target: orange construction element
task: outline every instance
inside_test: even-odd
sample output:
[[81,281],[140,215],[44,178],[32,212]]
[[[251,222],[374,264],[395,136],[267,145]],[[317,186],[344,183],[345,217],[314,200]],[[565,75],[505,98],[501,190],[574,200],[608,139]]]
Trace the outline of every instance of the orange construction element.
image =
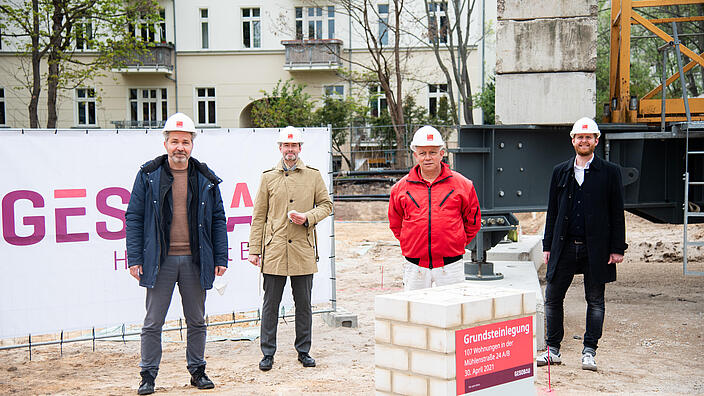
[[[656,24],[678,22],[704,20],[704,16],[691,16],[676,18],[648,19],[636,12],[636,8],[694,4],[704,4],[704,0],[612,0],[611,17],[610,80],[610,88],[611,107],[610,116],[604,119],[605,122],[620,123],[659,123],[661,119],[661,99],[654,99],[655,95],[661,92],[663,88],[661,84],[638,101],[638,110],[629,110],[630,96],[630,54],[631,26],[635,24],[639,24],[663,40],[663,44],[675,41],[672,37],[656,26]],[[684,101],[680,98],[666,99],[665,120],[669,122],[681,121],[685,120]],[[692,121],[704,121],[704,98],[687,98]],[[693,60],[684,66],[682,71],[686,72],[698,64],[704,68],[704,54],[697,54],[680,43],[680,52]],[[666,79],[665,86],[669,85],[679,78],[679,72]]]

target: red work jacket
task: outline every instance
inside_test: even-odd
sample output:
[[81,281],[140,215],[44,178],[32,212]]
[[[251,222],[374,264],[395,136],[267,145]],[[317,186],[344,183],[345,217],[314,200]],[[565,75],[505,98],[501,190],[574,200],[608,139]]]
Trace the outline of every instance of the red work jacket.
[[437,268],[461,259],[465,251],[465,247],[475,236],[481,227],[481,215],[478,199],[472,182],[457,172],[451,170],[446,164],[442,163],[441,173],[431,184],[421,178],[419,166],[413,167],[410,172],[395,184],[391,189],[388,213],[390,227],[400,244],[404,256],[409,261],[425,268]]

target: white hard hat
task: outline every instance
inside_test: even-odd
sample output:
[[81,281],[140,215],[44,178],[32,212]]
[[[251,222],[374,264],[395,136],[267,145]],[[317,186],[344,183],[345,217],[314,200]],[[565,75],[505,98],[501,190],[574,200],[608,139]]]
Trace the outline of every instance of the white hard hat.
[[303,143],[302,133],[299,129],[292,126],[288,126],[279,131],[279,136],[277,142],[278,144],[285,143]]
[[189,117],[183,113],[178,113],[171,115],[166,121],[163,130],[164,133],[177,131],[188,132],[194,134],[196,133],[196,129],[193,120]]
[[570,133],[570,137],[573,139],[576,134],[585,133],[591,134],[595,134],[598,139],[600,137],[601,133],[595,121],[590,118],[584,117],[575,122]]
[[445,145],[441,135],[438,130],[431,126],[426,125],[418,129],[415,133],[412,141],[410,145],[411,150],[415,151],[417,146],[437,146],[441,147]]

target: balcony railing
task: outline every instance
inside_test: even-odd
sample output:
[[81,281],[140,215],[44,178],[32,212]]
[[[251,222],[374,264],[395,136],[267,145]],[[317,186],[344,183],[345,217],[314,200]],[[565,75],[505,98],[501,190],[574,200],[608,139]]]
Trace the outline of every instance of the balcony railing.
[[342,45],[342,41],[337,39],[316,39],[314,40],[285,40],[281,42],[285,48],[285,60],[284,69],[289,71],[296,70],[335,70],[343,65],[340,58]]
[[113,71],[125,73],[173,73],[173,56],[174,48],[172,44],[158,43],[148,43],[147,52],[130,54],[122,57],[117,57],[116,61],[113,67]]
[[132,120],[115,120],[109,122],[114,125],[116,129],[160,129],[164,127],[165,121],[153,120],[146,120],[142,121]]

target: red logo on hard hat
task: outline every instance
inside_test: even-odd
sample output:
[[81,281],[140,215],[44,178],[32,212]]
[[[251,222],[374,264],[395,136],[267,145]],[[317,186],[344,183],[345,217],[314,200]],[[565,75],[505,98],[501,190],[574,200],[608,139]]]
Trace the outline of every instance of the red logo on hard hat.
[[427,140],[429,141],[433,141],[434,136],[432,135],[434,134],[428,134],[427,136]]
[[179,127],[183,127],[183,121],[176,121],[176,126]]
[[291,133],[288,134],[288,139],[293,139],[293,134]]
[[586,130],[588,129],[588,125],[587,124],[583,124],[582,126],[582,130]]

